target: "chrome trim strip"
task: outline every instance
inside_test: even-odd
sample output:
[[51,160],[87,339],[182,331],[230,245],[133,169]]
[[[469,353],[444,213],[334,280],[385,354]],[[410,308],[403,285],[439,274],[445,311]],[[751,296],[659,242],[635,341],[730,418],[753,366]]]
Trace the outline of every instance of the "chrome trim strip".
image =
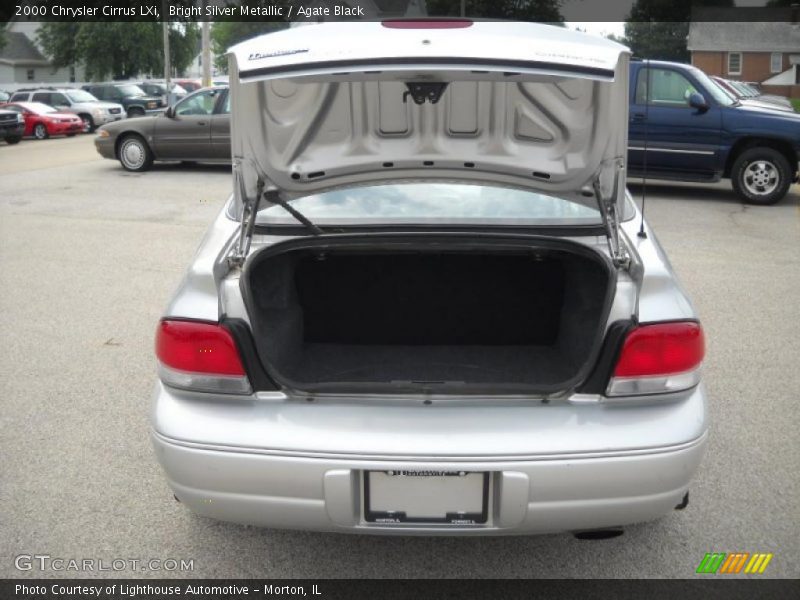
[[151,435],[160,442],[190,449],[229,452],[234,454],[265,455],[283,458],[307,458],[362,462],[374,461],[407,463],[412,462],[422,462],[434,464],[451,463],[505,463],[539,461],[555,461],[562,460],[624,457],[644,455],[655,455],[681,451],[693,448],[704,443],[708,436],[708,429],[695,439],[680,444],[639,448],[624,450],[612,450],[604,451],[530,455],[460,456],[444,455],[435,456],[419,455],[393,455],[313,452],[307,451],[291,451],[200,443],[172,438],[151,429]]
[[[716,153],[713,151],[699,150],[689,150],[673,149],[652,147],[648,147],[646,150],[649,151],[655,151],[669,153],[687,154],[702,155],[713,155]],[[645,151],[645,147],[635,147],[629,146],[628,149],[629,150]]]

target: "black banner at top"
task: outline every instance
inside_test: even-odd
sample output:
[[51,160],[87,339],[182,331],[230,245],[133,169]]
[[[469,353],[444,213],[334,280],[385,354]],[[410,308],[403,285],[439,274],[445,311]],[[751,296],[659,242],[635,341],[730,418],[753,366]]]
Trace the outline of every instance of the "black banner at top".
[[736,7],[733,0],[435,0],[102,0],[3,0],[0,4],[0,22],[19,20],[44,22],[121,21],[157,22],[166,21],[269,21],[302,22],[436,18],[500,19],[551,22],[569,21],[598,22],[628,21],[647,22],[770,22],[797,23],[800,19],[800,8],[791,5],[795,0],[763,0],[764,7]]

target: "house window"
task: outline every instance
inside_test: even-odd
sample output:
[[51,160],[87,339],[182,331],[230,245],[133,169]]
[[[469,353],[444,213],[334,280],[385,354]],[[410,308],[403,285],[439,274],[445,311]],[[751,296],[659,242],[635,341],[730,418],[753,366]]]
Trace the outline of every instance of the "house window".
[[741,69],[742,65],[742,56],[741,52],[728,52],[728,75],[740,75],[742,71]]
[[782,53],[771,53],[770,66],[770,71],[772,74],[781,73],[783,65],[783,57]]
[[33,69],[28,69],[26,75],[27,80],[30,81],[34,81],[35,79],[35,70]]

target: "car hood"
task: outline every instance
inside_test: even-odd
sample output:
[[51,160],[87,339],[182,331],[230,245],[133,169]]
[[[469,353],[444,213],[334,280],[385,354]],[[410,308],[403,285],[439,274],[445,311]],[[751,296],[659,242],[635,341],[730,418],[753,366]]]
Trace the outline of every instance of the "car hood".
[[394,22],[327,23],[293,28],[252,39],[229,49],[233,160],[239,183],[235,188],[239,203],[254,195],[259,185],[278,188],[288,199],[333,188],[393,180],[435,179],[482,182],[527,188],[597,206],[596,189],[620,209],[624,199],[629,51],[617,43],[556,27],[531,23],[398,21]]
[[792,110],[786,110],[772,104],[740,101],[738,105],[733,106],[728,108],[738,111],[757,114],[760,117],[784,121],[792,127],[800,126],[800,114]]
[[95,108],[109,109],[114,108],[121,108],[122,106],[121,104],[117,103],[101,101],[99,102],[85,103],[88,105],[90,105]]
[[163,118],[163,114],[155,114],[142,116],[135,119],[122,119],[107,123],[101,126],[98,130],[104,130],[113,136],[116,136],[123,132],[129,131],[138,133],[147,136],[152,135],[155,129],[156,119]]
[[126,99],[145,102],[150,101],[160,102],[162,100],[160,97],[147,94],[143,95],[135,95],[127,96]]
[[64,112],[54,112],[50,113],[46,113],[38,116],[46,118],[57,119],[81,120],[74,113]]
[[788,106],[774,102],[763,100],[743,98],[739,100],[743,106],[767,110],[773,110],[782,112],[795,113],[794,109],[790,106]]

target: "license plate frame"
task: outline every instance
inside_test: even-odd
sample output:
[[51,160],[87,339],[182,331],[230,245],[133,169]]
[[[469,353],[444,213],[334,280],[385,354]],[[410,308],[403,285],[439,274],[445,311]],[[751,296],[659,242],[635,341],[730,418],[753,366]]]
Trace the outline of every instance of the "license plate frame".
[[[489,504],[490,472],[485,471],[402,469],[363,471],[362,482],[365,522],[378,525],[437,524],[455,526],[484,525],[488,523]],[[479,501],[479,510],[462,511],[456,510],[449,510],[447,506],[440,507],[441,515],[414,515],[403,509],[403,502],[399,499],[394,510],[384,506],[376,506],[376,485],[385,485],[387,476],[400,478],[392,483],[392,490],[407,483],[408,492],[412,494],[426,488],[429,495],[443,494],[445,488],[450,487],[449,494],[462,490],[465,486],[478,488],[470,494],[476,494]],[[450,477],[461,479],[467,477],[470,481],[449,480]],[[474,496],[470,501],[475,502]]]

